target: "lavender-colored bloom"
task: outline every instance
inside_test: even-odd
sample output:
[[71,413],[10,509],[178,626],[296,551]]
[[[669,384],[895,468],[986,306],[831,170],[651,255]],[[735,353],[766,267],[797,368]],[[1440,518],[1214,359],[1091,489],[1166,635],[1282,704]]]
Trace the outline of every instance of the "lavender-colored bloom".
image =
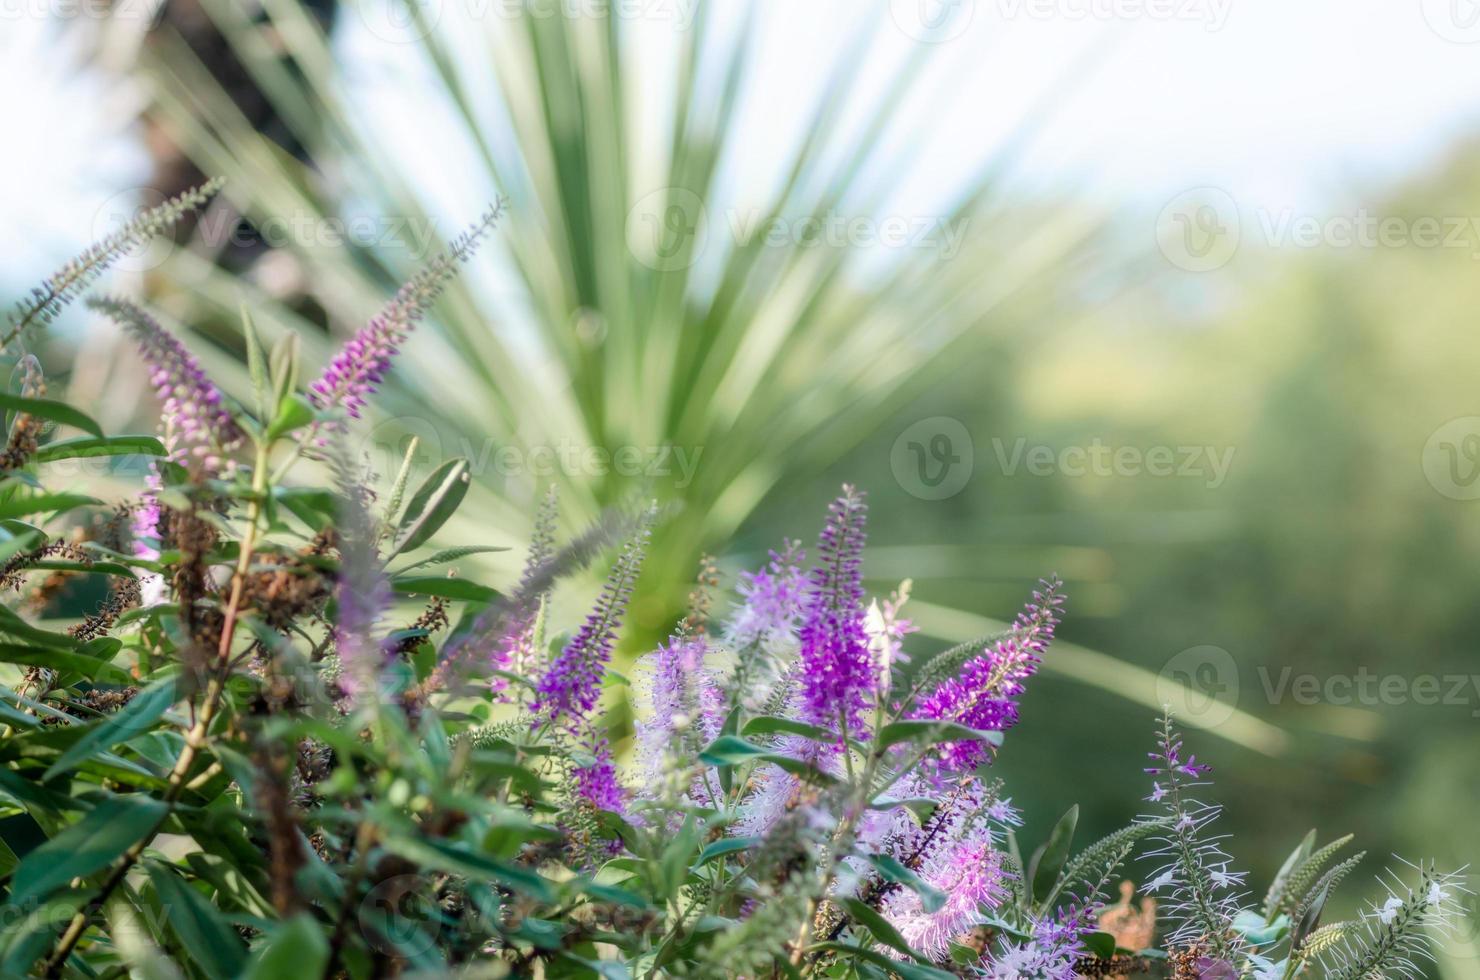
[[460,265],[472,256],[480,239],[492,228],[501,213],[496,204],[481,220],[449,245],[448,250],[435,258],[400,288],[391,301],[353,336],[334,357],[321,377],[310,386],[309,397],[318,409],[341,408],[352,418],[359,418],[368,396],[376,391],[400,346],[458,271]]
[[[1025,689],[1024,681],[1035,672],[1043,654],[1053,637],[1063,600],[1060,582],[1056,579],[1046,580],[1014,622],[1011,633],[962,666],[958,676],[946,679],[920,702],[912,714],[915,718],[952,721],[980,731],[1005,731],[1018,723],[1018,698]],[[973,770],[987,758],[987,750],[980,740],[949,742],[940,747],[937,760],[942,769],[959,772]]]
[[117,321],[136,343],[150,370],[150,381],[163,404],[162,424],[165,443],[171,459],[183,465],[195,461],[213,474],[220,467],[220,455],[240,444],[245,437],[226,407],[223,393],[207,376],[193,355],[151,316],[136,305],[123,300],[101,298],[88,301],[90,306]]
[[770,551],[768,566],[754,572],[740,572],[738,590],[743,602],[727,626],[726,639],[735,648],[757,645],[770,652],[795,641],[797,629],[803,615],[806,596],[806,581],[800,566],[804,556],[796,542],[787,541],[780,552]]
[[[537,649],[535,633],[539,607],[544,598],[535,595],[535,582],[554,556],[556,524],[558,519],[558,498],[556,488],[552,485],[537,512],[529,550],[516,595],[530,597],[528,602],[512,612],[507,630],[490,655],[490,665],[494,670],[526,677],[532,676],[539,669],[542,652]],[[491,690],[497,693],[505,692],[509,685],[508,677],[494,676],[490,683]]]
[[936,849],[923,862],[919,873],[926,882],[946,895],[946,902],[934,912],[925,910],[919,893],[912,889],[899,889],[889,892],[879,910],[898,930],[912,948],[940,963],[948,959],[950,941],[970,930],[980,921],[983,909],[997,907],[1007,896],[1001,855],[984,835],[969,835]]
[[575,795],[598,809],[616,812],[624,812],[626,795],[618,780],[608,743],[605,738],[595,738],[588,747],[595,760],[590,766],[575,767],[572,772]]
[[819,538],[820,564],[813,570],[809,583],[805,619],[801,629],[799,659],[803,717],[812,724],[831,727],[845,717],[851,730],[860,730],[863,710],[876,690],[877,677],[870,654],[863,607],[862,564],[867,508],[860,493],[845,485],[843,494],[830,505],[829,518]]
[[624,549],[615,564],[595,608],[581,628],[550,665],[538,682],[533,710],[547,723],[563,722],[573,727],[595,706],[620,624],[642,563],[650,533],[651,513]]
[[1003,950],[992,958],[991,964],[976,974],[984,980],[1076,980],[1075,963],[1086,954],[1082,936],[1093,930],[1085,909],[1076,906],[1064,913],[1045,917],[1035,922],[1030,941],[1024,942],[1009,942]]
[[708,642],[703,635],[676,636],[640,662],[646,673],[650,715],[636,720],[637,756],[643,772],[645,786],[656,786],[661,782],[667,762],[673,755],[676,747],[687,741],[692,747],[701,747],[717,737],[725,716],[725,697],[707,663]]

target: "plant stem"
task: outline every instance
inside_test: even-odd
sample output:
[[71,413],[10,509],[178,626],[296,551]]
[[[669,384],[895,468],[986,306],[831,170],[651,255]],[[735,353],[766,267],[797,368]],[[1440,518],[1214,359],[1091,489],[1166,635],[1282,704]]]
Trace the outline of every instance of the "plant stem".
[[148,832],[122,855],[102,883],[99,893],[85,904],[71,919],[52,953],[45,961],[42,976],[57,976],[86,929],[93,913],[104,904],[156,837],[173,811],[173,806],[186,785],[186,776],[206,742],[210,725],[220,705],[225,688],[231,646],[245,588],[245,583],[256,542],[267,478],[266,469],[267,446],[259,442],[253,474],[253,497],[248,506],[248,523],[243,536],[217,651],[216,668],[208,682],[201,710],[186,735],[184,747],[171,770],[162,799],[166,806],[165,812]]

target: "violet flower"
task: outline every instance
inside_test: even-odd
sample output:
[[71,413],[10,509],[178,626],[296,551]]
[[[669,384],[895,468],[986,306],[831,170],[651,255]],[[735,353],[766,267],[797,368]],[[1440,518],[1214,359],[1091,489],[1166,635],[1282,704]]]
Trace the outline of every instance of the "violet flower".
[[245,436],[226,407],[223,393],[207,376],[196,359],[180,341],[137,305],[121,299],[98,298],[89,301],[89,306],[115,320],[136,343],[149,369],[150,382],[162,402],[162,424],[165,445],[172,460],[185,465],[195,460],[211,474],[219,472],[222,454],[236,448]]
[[502,209],[497,203],[475,224],[401,287],[389,303],[350,338],[332,360],[321,377],[310,385],[309,398],[318,409],[342,408],[349,417],[358,419],[369,395],[373,394],[384,378],[399,347],[457,273],[460,265],[470,259],[480,239],[494,226]]
[[926,883],[946,894],[945,903],[932,912],[925,909],[920,895],[914,889],[902,888],[891,891],[880,905],[880,912],[896,928],[911,947],[936,962],[948,960],[950,942],[969,931],[981,921],[983,908],[996,908],[1008,897],[1001,853],[995,850],[984,834],[972,834],[938,848],[925,859],[919,873]]
[[862,712],[876,692],[876,676],[865,625],[862,578],[862,558],[867,508],[862,495],[846,485],[843,494],[829,506],[829,518],[819,538],[820,563],[812,572],[809,583],[805,619],[801,628],[799,658],[803,718],[811,723],[829,728],[844,720],[852,730],[862,728]]
[[806,581],[800,566],[805,556],[795,541],[786,541],[781,551],[770,551],[767,567],[754,572],[740,572],[737,590],[744,601],[728,624],[725,635],[728,643],[735,648],[757,645],[769,652],[778,652],[778,648],[795,643],[797,628],[803,614],[806,595]]
[[1076,980],[1076,964],[1086,953],[1082,937],[1096,928],[1089,924],[1086,908],[1075,906],[1066,911],[1040,919],[1034,924],[1031,939],[1025,942],[1009,942],[1003,950],[992,958],[991,964],[977,974],[983,980]]
[[[537,649],[536,626],[539,607],[543,600],[542,596],[533,598],[512,613],[508,629],[490,655],[490,666],[496,671],[528,677],[537,673],[543,653]],[[534,583],[555,554],[555,535],[558,516],[558,498],[556,489],[552,484],[537,512],[529,549],[516,595],[533,597]],[[497,694],[505,691],[509,685],[508,677],[495,675],[490,682],[490,689]]]
[[574,768],[572,772],[575,795],[598,809],[620,813],[624,812],[626,795],[619,782],[608,744],[605,738],[594,738],[588,748],[595,760],[588,766]]
[[[951,721],[981,731],[1006,731],[1018,722],[1018,697],[1025,691],[1024,681],[1035,672],[1043,654],[1053,637],[1063,600],[1059,579],[1046,579],[1014,622],[1012,632],[963,665],[958,676],[945,679],[935,690],[920,700],[911,717]],[[942,769],[960,772],[973,770],[986,759],[989,752],[981,740],[948,742],[940,746],[937,760]]]
[[533,711],[547,723],[563,722],[573,728],[595,706],[621,621],[642,563],[649,537],[652,517],[651,511],[617,559],[595,608],[581,628],[549,666],[537,684]]

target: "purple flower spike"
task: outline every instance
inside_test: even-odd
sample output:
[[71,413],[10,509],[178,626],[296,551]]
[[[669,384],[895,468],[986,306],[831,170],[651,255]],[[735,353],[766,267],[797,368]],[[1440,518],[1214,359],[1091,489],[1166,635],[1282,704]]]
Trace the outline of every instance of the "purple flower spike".
[[573,727],[596,705],[605,671],[633,587],[640,569],[649,537],[652,515],[650,511],[616,562],[595,608],[582,627],[550,665],[538,682],[533,710],[547,723],[562,722]]
[[[1017,699],[1025,689],[1024,681],[1034,673],[1054,633],[1064,598],[1057,577],[1045,581],[1013,624],[1013,632],[962,666],[959,675],[945,680],[920,702],[913,714],[916,718],[952,721],[982,731],[1005,731],[1018,723]],[[982,741],[957,741],[941,745],[938,764],[944,769],[960,772],[974,769],[988,758]]]
[[845,716],[851,729],[860,728],[862,711],[875,691],[876,675],[869,647],[863,601],[862,564],[867,508],[861,493],[846,485],[843,494],[829,506],[829,518],[819,538],[820,564],[813,570],[809,583],[805,618],[801,629],[799,660],[803,712],[808,722],[830,728]]
[[595,760],[591,765],[573,768],[574,789],[577,797],[588,802],[598,809],[621,813],[625,811],[626,794],[618,780],[608,743],[603,737],[595,740],[589,747]]
[[91,307],[117,321],[135,342],[149,368],[150,382],[163,404],[162,425],[170,458],[183,465],[195,460],[212,474],[219,471],[222,453],[232,450],[243,441],[244,435],[225,406],[224,396],[181,342],[141,308],[125,300],[101,298],[89,301]]
[[447,251],[435,258],[400,288],[391,301],[344,345],[309,391],[309,398],[318,409],[342,408],[349,417],[358,419],[367,399],[383,380],[400,346],[458,271],[459,266],[472,256],[480,239],[494,226],[500,214],[500,205],[495,205],[468,231],[452,242]]

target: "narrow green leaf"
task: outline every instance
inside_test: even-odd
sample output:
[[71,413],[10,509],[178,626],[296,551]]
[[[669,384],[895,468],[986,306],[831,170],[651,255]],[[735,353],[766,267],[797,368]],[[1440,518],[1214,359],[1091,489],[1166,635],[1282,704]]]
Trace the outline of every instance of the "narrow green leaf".
[[890,923],[877,911],[858,898],[842,898],[842,903],[850,915],[879,941],[912,958],[921,959],[894,926]]
[[62,512],[69,511],[81,506],[102,505],[103,501],[90,496],[68,493],[42,493],[21,497],[17,497],[0,503],[0,519],[20,517],[39,513]]
[[1057,822],[1045,844],[1029,863],[1028,877],[1031,882],[1031,894],[1035,901],[1041,900],[1053,891],[1069,857],[1080,808],[1075,804]]
[[96,437],[86,436],[50,443],[41,447],[30,457],[34,463],[44,463],[68,459],[136,455],[154,457],[166,456],[165,446],[156,437],[145,435],[120,435],[108,437]]
[[896,859],[886,855],[871,855],[864,858],[872,864],[885,880],[911,888],[920,896],[923,908],[927,912],[937,911],[944,905],[947,898],[946,894],[930,885],[921,878],[912,870]]
[[87,733],[62,754],[46,771],[42,778],[43,783],[73,767],[97,752],[104,751],[145,731],[159,719],[178,697],[176,681],[172,678],[158,682],[136,695],[124,708],[98,721],[89,723]]
[[278,404],[275,416],[266,431],[266,436],[269,440],[274,439],[303,427],[314,421],[316,414],[314,407],[301,395],[295,392],[287,395]]
[[67,885],[73,878],[88,876],[107,867],[154,828],[167,812],[166,804],[150,797],[133,795],[112,797],[101,803],[76,823],[69,826],[25,856],[12,878],[10,900],[12,905],[22,905]]
[[184,882],[172,868],[161,863],[151,861],[145,866],[162,906],[168,913],[166,921],[187,951],[208,976],[221,977],[236,976],[246,960],[246,950],[237,934],[211,902],[196,889]]
[[98,424],[83,412],[64,402],[45,399],[23,397],[15,394],[0,392],[0,407],[72,426],[82,430],[96,437],[103,437],[103,432]]
[[831,951],[864,960],[882,968],[889,973],[897,975],[905,980],[956,980],[956,975],[946,971],[922,964],[896,960],[881,953],[851,944],[839,942],[822,942],[810,948],[820,951]]
[[395,554],[415,549],[428,540],[454,513],[466,495],[470,481],[468,459],[460,457],[445,462],[430,474],[411,498],[399,523],[401,539],[391,553]]
[[763,838],[757,837],[727,837],[705,846],[698,856],[697,864],[703,864],[714,859],[734,852],[747,850],[758,846]]
[[273,930],[253,953],[251,960],[238,980],[279,980],[284,977],[317,977],[322,975],[330,957],[329,942],[314,919],[307,915],[299,915]]
[[405,566],[395,574],[401,574],[417,568],[447,563],[478,554],[505,552],[511,550],[504,546],[461,546],[441,550],[428,557]]
[[254,393],[254,412],[258,420],[266,421],[268,406],[274,403],[272,396],[270,375],[266,357],[258,331],[244,300],[240,306],[240,310],[246,347],[249,373]]
[[746,723],[741,733],[746,736],[782,733],[800,736],[816,742],[833,743],[838,741],[838,735],[821,727],[786,718],[771,716],[760,716],[751,719]]
[[902,742],[928,740],[939,742],[970,741],[984,741],[997,748],[1003,743],[1003,733],[995,731],[984,731],[970,728],[954,722],[923,719],[910,719],[891,723],[883,727],[878,736],[878,745],[885,747]]
[[393,591],[403,594],[434,596],[461,601],[490,602],[500,596],[496,590],[465,579],[440,576],[414,576],[392,580]]

